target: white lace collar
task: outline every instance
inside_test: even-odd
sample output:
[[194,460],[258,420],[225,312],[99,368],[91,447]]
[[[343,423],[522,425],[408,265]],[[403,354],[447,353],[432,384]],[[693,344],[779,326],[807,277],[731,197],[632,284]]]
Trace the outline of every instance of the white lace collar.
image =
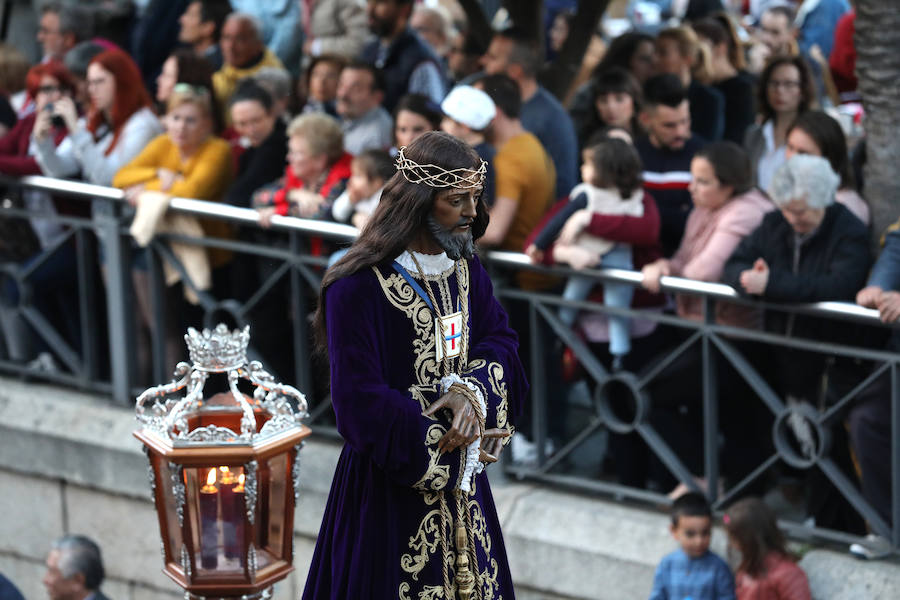
[[418,269],[411,256],[412,253],[421,266],[424,276],[439,276],[444,274],[453,269],[455,264],[444,252],[435,255],[412,252],[407,250],[397,257],[396,261],[414,276],[418,274]]

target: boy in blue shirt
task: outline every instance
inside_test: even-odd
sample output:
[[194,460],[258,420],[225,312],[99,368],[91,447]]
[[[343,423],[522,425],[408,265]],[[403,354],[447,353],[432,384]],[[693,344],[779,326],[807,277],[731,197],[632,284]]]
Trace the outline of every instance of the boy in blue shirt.
[[712,526],[712,515],[710,507],[703,495],[690,491],[674,501],[672,508],[670,532],[681,548],[664,557],[656,569],[650,600],[735,600],[734,577],[725,561],[709,550]]

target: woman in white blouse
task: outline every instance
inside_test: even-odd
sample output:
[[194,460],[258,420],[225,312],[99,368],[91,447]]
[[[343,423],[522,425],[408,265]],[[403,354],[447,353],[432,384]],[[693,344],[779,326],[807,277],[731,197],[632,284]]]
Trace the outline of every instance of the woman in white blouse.
[[102,52],[92,59],[87,71],[87,85],[90,102],[86,117],[79,119],[74,102],[69,98],[63,98],[54,104],[53,114],[62,118],[71,134],[56,147],[50,137],[35,131],[36,158],[45,174],[54,177],[71,177],[80,172],[82,179],[90,183],[109,186],[116,172],[133,158],[156,136],[163,132],[163,127],[150,108],[151,100],[143,85],[139,69],[130,57],[122,51],[113,49]]

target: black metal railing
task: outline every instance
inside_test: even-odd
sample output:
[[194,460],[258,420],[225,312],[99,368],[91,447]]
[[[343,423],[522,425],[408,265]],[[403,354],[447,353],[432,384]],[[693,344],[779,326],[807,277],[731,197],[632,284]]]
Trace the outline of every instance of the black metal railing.
[[[872,528],[900,549],[900,356],[853,341],[825,342],[715,323],[715,304],[726,302],[820,319],[825,330],[847,323],[884,330],[876,311],[841,302],[775,305],[743,300],[727,285],[664,276],[660,283],[665,292],[696,295],[703,300],[704,318],[696,322],[659,311],[610,308],[596,302],[563,300],[558,294],[523,290],[510,283],[516,272],[526,269],[562,276],[576,273],[570,269],[535,266],[522,254],[490,250],[483,255],[494,280],[496,294],[505,304],[527,311],[518,333],[528,339],[531,387],[529,435],[538,453],[535,462],[506,461],[506,471],[515,476],[588,492],[653,503],[668,502],[663,492],[618,483],[607,471],[570,468],[570,459],[599,436],[627,436],[643,445],[665,473],[692,489],[702,489],[718,509],[772,477],[772,471],[782,467],[792,473],[817,472]],[[30,189],[72,197],[100,207],[89,217],[53,217],[68,228],[64,237],[23,263],[0,263],[3,326],[11,336],[10,323],[26,327],[36,346],[47,348],[58,361],[55,371],[29,365],[29,357],[2,357],[0,372],[45,379],[110,395],[117,403],[130,403],[139,388],[169,379],[171,334],[161,325],[177,317],[180,325],[211,326],[222,319],[237,325],[273,322],[272,306],[277,314],[265,340],[252,336],[254,357],[281,365],[278,375],[306,392],[319,431],[327,430],[332,418],[321,367],[318,371],[311,350],[310,319],[327,256],[308,252],[310,237],[346,244],[356,236],[355,228],[332,223],[277,216],[263,235],[256,211],[191,199],[172,198],[169,210],[198,218],[225,221],[233,228],[230,237],[192,238],[170,234],[155,237],[140,258],[130,243],[128,206],[120,190],[43,177],[3,180],[8,189]],[[860,494],[856,475],[834,461],[832,435],[862,390],[880,376],[890,376],[891,430],[892,526]],[[561,306],[655,321],[659,326],[681,331],[678,341],[636,372],[610,370],[575,332],[556,316]],[[810,353],[833,360],[863,362],[868,366],[825,405],[789,403],[745,348],[753,343],[766,353],[780,349]],[[688,352],[697,356],[696,390],[699,396],[701,464],[690,465],[661,434],[653,417],[656,404],[651,389]],[[744,388],[771,424],[759,446],[768,450],[758,464],[723,484],[720,454],[723,440],[721,391]],[[42,292],[35,275],[60,252],[74,252],[76,268],[72,275],[79,336],[67,335],[38,309],[35,295]],[[171,247],[175,242],[227,251],[249,276],[246,281],[199,290]],[[554,430],[555,447],[549,448],[548,404],[567,406],[554,364],[553,345],[570,348],[594,390],[565,426]],[[166,264],[199,299],[195,307],[167,298]],[[136,306],[142,302],[150,308],[149,355],[141,371]],[[605,268],[577,272],[599,280],[640,285],[641,273]],[[842,532],[795,523],[784,523],[795,534],[810,534],[837,541],[857,539]],[[0,214],[4,218],[42,217],[6,203]],[[141,261],[146,285],[138,287],[132,272]],[[798,429],[809,433],[798,441]]]

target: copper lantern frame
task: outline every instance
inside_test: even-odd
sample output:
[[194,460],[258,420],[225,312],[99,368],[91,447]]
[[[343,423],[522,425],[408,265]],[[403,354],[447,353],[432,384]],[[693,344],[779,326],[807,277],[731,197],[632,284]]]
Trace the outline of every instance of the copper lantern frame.
[[[250,327],[231,332],[222,323],[213,330],[190,330],[185,337],[193,364],[178,363],[172,383],[148,389],[137,398],[136,411],[141,428],[133,434],[142,442],[149,461],[149,480],[160,526],[164,572],[185,590],[185,597],[256,599],[271,597],[271,586],[293,571],[293,516],[299,494],[300,474],[299,451],[311,430],[300,422],[308,415],[305,397],[293,387],[277,383],[259,362],[246,361]],[[205,399],[202,389],[211,374],[225,374],[229,390]],[[239,382],[253,386],[252,397],[239,390]],[[186,389],[185,396],[178,398],[176,393]]]

